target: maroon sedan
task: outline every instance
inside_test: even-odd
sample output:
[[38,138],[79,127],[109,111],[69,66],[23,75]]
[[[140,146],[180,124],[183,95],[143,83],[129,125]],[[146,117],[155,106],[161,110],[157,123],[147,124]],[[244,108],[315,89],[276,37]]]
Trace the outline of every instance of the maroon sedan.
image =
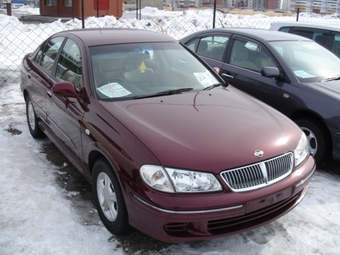
[[161,241],[174,242],[209,239],[249,230],[275,220],[295,207],[306,194],[309,181],[315,169],[314,158],[309,155],[307,137],[291,120],[268,106],[227,84],[207,65],[172,38],[149,31],[122,29],[86,29],[60,32],[47,39],[36,51],[24,57],[21,68],[21,87],[26,103],[28,128],[33,137],[37,138],[47,135],[93,186],[94,199],[101,219],[108,230],[115,234],[124,233],[131,226]]

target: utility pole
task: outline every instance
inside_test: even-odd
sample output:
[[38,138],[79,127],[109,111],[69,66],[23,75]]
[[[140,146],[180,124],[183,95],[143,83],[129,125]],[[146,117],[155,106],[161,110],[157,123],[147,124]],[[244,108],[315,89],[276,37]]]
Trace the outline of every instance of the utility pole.
[[12,9],[11,4],[11,0],[4,0],[3,3],[6,3],[7,14],[8,16],[12,16],[11,9]]
[[85,24],[84,19],[85,19],[84,14],[84,0],[81,0],[81,8],[82,22],[82,28],[84,29],[85,28]]
[[215,24],[216,12],[216,0],[214,0],[213,16],[213,28],[215,28]]

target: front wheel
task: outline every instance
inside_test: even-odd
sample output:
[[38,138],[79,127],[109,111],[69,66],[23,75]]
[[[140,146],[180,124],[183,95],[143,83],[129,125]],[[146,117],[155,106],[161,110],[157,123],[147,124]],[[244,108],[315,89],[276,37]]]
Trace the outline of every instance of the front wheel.
[[128,231],[129,227],[128,219],[128,215],[123,195],[120,186],[118,179],[112,168],[108,162],[104,159],[100,159],[95,162],[93,169],[92,184],[93,190],[95,203],[98,210],[98,213],[102,221],[105,226],[111,233],[116,234],[122,234]]
[[327,134],[321,129],[319,125],[308,119],[299,119],[295,121],[296,123],[306,135],[308,140],[309,150],[312,155],[313,155],[317,165],[318,165],[324,161],[329,155],[329,150],[330,146],[329,142],[327,138]]
[[43,138],[45,135],[38,125],[38,119],[35,112],[32,101],[31,100],[29,96],[27,96],[26,99],[26,114],[28,126],[30,132],[33,138]]

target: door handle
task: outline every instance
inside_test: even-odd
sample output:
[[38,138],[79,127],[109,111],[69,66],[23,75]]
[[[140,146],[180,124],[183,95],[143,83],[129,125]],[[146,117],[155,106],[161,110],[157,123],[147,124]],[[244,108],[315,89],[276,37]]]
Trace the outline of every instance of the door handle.
[[29,74],[28,73],[28,78],[31,79],[31,75]]
[[223,75],[221,76],[229,79],[233,79],[235,77],[229,74],[223,73],[220,75]]
[[52,93],[49,89],[47,92],[47,95],[50,97],[52,97]]

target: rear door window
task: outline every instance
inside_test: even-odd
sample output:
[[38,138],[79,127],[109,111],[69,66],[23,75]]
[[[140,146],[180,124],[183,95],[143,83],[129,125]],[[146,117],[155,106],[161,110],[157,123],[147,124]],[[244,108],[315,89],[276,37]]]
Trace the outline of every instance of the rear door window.
[[289,33],[291,28],[289,27],[282,27],[278,30],[280,31]]
[[208,36],[197,39],[194,40],[187,44],[188,48],[195,52],[200,56],[205,57],[219,61],[223,61],[224,54],[229,40],[229,36],[221,35],[211,35],[213,36]]
[[55,60],[58,52],[65,38],[63,37],[55,37],[46,42],[40,49],[35,57],[34,62],[36,63],[40,66],[47,72],[51,74],[52,74]]

